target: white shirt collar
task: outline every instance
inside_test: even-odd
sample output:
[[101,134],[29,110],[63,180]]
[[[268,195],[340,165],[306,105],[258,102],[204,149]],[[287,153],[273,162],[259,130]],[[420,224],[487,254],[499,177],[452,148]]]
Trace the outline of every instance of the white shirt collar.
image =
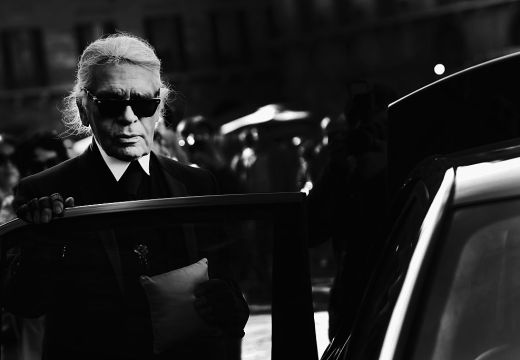
[[[113,175],[118,182],[130,164],[130,162],[120,160],[114,157],[108,155],[105,151],[100,145],[98,141],[93,137],[94,140],[100,152],[103,159]],[[150,175],[149,165],[150,161],[150,154],[148,153],[137,160],[146,174]]]

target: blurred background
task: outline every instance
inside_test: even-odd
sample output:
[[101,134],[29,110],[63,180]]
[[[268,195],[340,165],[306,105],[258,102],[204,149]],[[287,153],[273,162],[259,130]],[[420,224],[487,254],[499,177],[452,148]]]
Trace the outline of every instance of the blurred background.
[[165,76],[182,93],[175,104],[177,116],[206,115],[211,123],[219,125],[252,112],[269,103],[284,103],[292,107],[311,111],[315,120],[338,114],[343,107],[349,81],[360,78],[385,83],[401,95],[462,68],[517,49],[520,42],[520,4],[514,0],[230,0],[221,1],[209,0],[176,1],[168,0],[98,0],[84,1],[62,0],[0,0],[0,131],[15,135],[19,141],[41,131],[60,127],[58,105],[71,86],[77,58],[88,43],[99,36],[117,31],[132,32],[149,40],[164,63]]

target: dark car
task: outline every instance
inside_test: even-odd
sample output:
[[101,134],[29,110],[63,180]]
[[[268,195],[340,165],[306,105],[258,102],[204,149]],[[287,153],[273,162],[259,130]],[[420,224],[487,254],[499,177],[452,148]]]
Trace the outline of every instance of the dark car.
[[512,359],[520,356],[520,323],[518,302],[520,294],[520,153],[519,128],[518,75],[520,71],[520,54],[516,53],[470,68],[419,90],[389,106],[389,162],[390,186],[395,195],[394,222],[352,328],[342,327],[323,355],[322,360],[337,359]]

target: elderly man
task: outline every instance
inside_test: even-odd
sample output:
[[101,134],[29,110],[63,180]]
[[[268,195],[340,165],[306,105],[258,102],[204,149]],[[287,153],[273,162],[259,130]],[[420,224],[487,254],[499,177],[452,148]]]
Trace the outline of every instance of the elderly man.
[[[156,241],[119,229],[113,241],[102,237],[91,241],[73,241],[64,237],[22,247],[18,261],[13,266],[8,284],[8,306],[14,312],[27,317],[46,315],[46,330],[43,355],[45,359],[132,359],[225,358],[226,346],[238,343],[249,314],[247,305],[235,283],[216,269],[211,279],[198,286],[194,306],[202,319],[219,330],[220,335],[206,340],[194,339],[157,354],[152,351],[153,336],[147,300],[138,278],[145,273],[149,275],[161,274],[196,262],[182,233],[172,241]],[[160,62],[151,46],[142,39],[126,34],[119,34],[95,41],[85,49],[80,59],[74,89],[66,99],[65,121],[72,132],[92,131],[93,142],[83,154],[49,169],[21,180],[17,189],[15,203],[20,217],[32,223],[47,223],[71,206],[140,199],[211,194],[217,191],[214,177],[207,171],[187,166],[151,152],[154,130],[170,90],[160,77]],[[220,262],[210,258],[209,265]],[[146,269],[142,266],[145,255]],[[72,275],[71,269],[80,270]],[[120,272],[112,271],[119,266]]]

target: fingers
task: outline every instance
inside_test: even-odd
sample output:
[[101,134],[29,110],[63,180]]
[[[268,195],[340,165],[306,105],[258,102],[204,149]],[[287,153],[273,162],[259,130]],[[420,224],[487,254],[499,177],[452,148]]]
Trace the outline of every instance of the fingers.
[[242,330],[242,325],[246,322],[249,315],[248,305],[242,306],[240,300],[231,287],[227,282],[221,279],[212,279],[202,283],[196,288],[195,293],[196,298],[194,305],[196,309],[203,319],[211,325],[217,325],[223,329],[238,329]]
[[224,281],[220,279],[211,279],[202,283],[195,289],[194,293],[196,297],[203,296],[215,297],[219,297],[226,293],[230,292],[228,284]]
[[63,200],[62,196],[58,193],[54,193],[50,197],[49,196],[52,207],[52,214],[56,215],[60,215],[63,211],[64,207]]
[[217,320],[215,316],[213,308],[208,302],[206,298],[202,297],[201,298],[197,298],[194,302],[194,308],[204,321],[211,325],[215,325],[217,322]]
[[20,218],[28,222],[36,224],[47,223],[56,217],[62,216],[65,208],[74,206],[74,198],[68,197],[64,202],[62,197],[58,192],[51,195],[39,198],[34,198],[25,204],[19,207],[17,214]]
[[32,213],[30,210],[30,206],[28,205],[32,202],[28,202],[18,207],[16,212],[17,216],[21,219],[28,222],[33,222],[33,218]]
[[[52,200],[48,197],[42,197],[38,199],[38,204],[34,214],[35,223],[47,223],[51,220],[53,215]],[[39,222],[36,221],[39,219]]]
[[73,207],[75,206],[74,202],[75,202],[73,197],[68,197],[67,199],[66,197],[65,204],[65,208],[72,207]]
[[28,202],[28,218],[33,220],[30,222],[36,223],[40,223],[39,204],[38,198],[34,198]]

